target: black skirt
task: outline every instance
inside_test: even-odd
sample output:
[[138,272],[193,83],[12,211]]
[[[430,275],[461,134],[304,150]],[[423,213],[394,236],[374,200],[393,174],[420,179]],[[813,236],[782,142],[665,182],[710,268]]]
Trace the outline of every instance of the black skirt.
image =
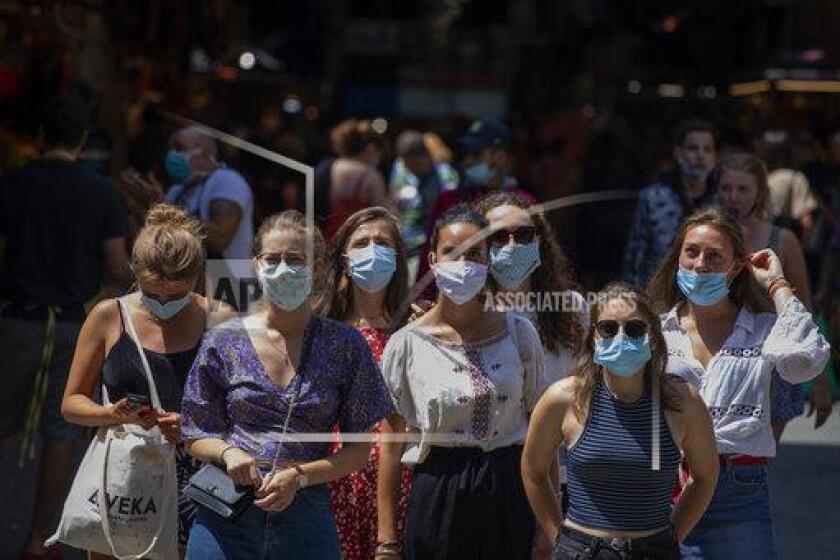
[[521,446],[512,446],[485,452],[478,448],[455,448],[433,447],[424,462],[414,468],[405,525],[404,560],[443,560],[448,559],[507,560],[530,559],[535,523],[523,486],[520,470]]

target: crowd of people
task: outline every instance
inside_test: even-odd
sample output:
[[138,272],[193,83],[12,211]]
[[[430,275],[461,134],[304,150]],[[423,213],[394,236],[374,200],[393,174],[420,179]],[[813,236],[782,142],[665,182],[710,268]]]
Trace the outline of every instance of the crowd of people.
[[[316,167],[315,230],[296,208],[261,216],[248,177],[222,162],[217,144],[195,127],[175,131],[161,160],[170,185],[137,170],[121,175],[118,188],[79,161],[90,125],[81,99],[62,94],[47,108],[42,126],[43,156],[0,177],[0,348],[2,352],[2,437],[20,442],[20,461],[30,461],[42,436],[35,514],[24,558],[56,557],[55,540],[68,541],[74,504],[68,498],[56,536],[49,538],[69,489],[87,475],[69,468],[90,432],[164,438],[177,476],[151,478],[178,507],[171,549],[152,557],[346,559],[549,558],[558,559],[775,558],[776,548],[768,471],[786,422],[803,413],[808,399],[818,428],[832,411],[830,343],[837,333],[837,270],[840,222],[831,222],[821,261],[809,261],[800,241],[834,213],[818,205],[804,175],[792,169],[773,170],[755,153],[722,151],[716,128],[705,121],[688,120],[675,136],[675,170],[641,190],[626,247],[623,278],[589,294],[578,283],[569,257],[536,195],[515,179],[510,132],[501,119],[477,119],[457,141],[458,162],[437,135],[408,129],[399,135],[391,178],[379,172],[386,142],[369,121],[347,120],[332,130],[334,155]],[[115,533],[152,510],[120,501],[114,521],[104,474],[98,504],[103,531],[86,537],[92,557],[118,556]],[[209,263],[224,263],[231,275],[254,275],[260,296],[255,307],[220,304],[205,289]],[[209,472],[217,474],[210,491],[229,508],[223,512],[189,496]],[[133,555],[154,550],[160,530]]]

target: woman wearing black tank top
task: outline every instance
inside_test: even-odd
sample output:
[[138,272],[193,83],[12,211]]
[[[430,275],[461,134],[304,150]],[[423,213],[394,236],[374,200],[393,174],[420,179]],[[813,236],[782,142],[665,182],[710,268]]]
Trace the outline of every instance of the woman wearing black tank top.
[[[808,309],[812,309],[810,285],[803,249],[795,234],[791,231],[773,224],[769,220],[769,207],[770,194],[765,163],[757,156],[747,153],[733,153],[721,159],[718,190],[722,209],[742,227],[747,252],[757,252],[766,248],[773,250],[779,257],[786,277],[802,302]],[[804,398],[800,387],[786,382],[774,370],[771,388],[771,419],[775,440],[779,441],[786,424],[804,411]],[[816,413],[815,428],[822,426],[832,412],[831,394],[827,377],[823,374],[814,379],[811,394],[809,415]],[[767,299],[768,308],[772,308],[772,303]]]
[[[573,374],[553,384],[542,396],[532,414],[522,458],[522,474],[531,507],[546,534],[555,541],[554,560],[619,558],[631,560],[680,558],[678,542],[686,536],[705,511],[714,491],[718,470],[714,438],[709,414],[697,391],[682,381],[664,376],[667,352],[659,321],[645,295],[626,284],[614,283],[598,294],[597,305],[591,306],[591,326],[584,344],[585,352]],[[569,504],[565,520],[561,516],[548,474],[559,443],[566,444]],[[673,509],[671,498],[682,454],[695,474]]]
[[[154,410],[147,404],[136,404],[150,397],[148,385],[137,347],[126,330],[127,321],[117,300],[106,300],[94,307],[84,323],[78,341],[62,405],[62,413],[68,421],[84,426],[94,427],[135,424],[147,429],[157,425],[168,440],[180,443],[180,406],[184,383],[206,327],[207,299],[193,292],[204,267],[204,252],[199,223],[185,212],[170,205],[160,204],[151,209],[133,247],[132,265],[139,289],[124,297],[123,301],[145,352],[164,410]],[[179,493],[199,465],[178,445],[176,450]],[[182,546],[186,544],[193,506],[179,495],[179,541]],[[100,382],[105,387],[110,405],[101,405],[92,399]],[[100,556],[91,552],[91,558]]]

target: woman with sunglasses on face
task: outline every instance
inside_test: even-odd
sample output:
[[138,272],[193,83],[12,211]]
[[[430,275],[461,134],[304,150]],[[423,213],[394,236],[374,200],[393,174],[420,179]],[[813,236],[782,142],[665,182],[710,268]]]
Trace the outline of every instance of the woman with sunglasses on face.
[[[541,398],[532,416],[522,460],[523,476],[530,503],[546,534],[556,541],[553,559],[679,559],[679,542],[700,518],[712,495],[718,470],[709,415],[697,392],[680,379],[666,376],[667,351],[658,320],[646,295],[624,283],[612,283],[599,293],[591,312],[593,328],[589,331],[581,360],[571,376],[552,385]],[[549,479],[549,470],[557,444],[566,444],[569,506],[564,519],[555,501]],[[672,510],[671,493],[682,453],[696,474]]]
[[[397,218],[385,207],[374,207],[359,211],[349,217],[338,230],[333,240],[334,247],[329,265],[322,315],[349,324],[358,330],[368,343],[375,359],[379,361],[390,335],[404,323],[404,312],[400,313],[407,300],[408,294],[406,251],[400,233]],[[335,512],[343,560],[369,560],[373,555],[376,544],[377,530],[376,488],[380,449],[379,443],[374,441],[366,464],[362,469],[332,483],[332,505]],[[409,469],[403,469],[397,520],[397,532],[402,534],[411,473]],[[379,433],[381,425],[377,424],[372,431]]]
[[[775,455],[776,447],[770,422],[770,376],[774,369],[789,383],[802,383],[820,374],[829,357],[829,347],[804,305],[795,295],[785,277],[779,258],[770,248],[751,254],[746,251],[741,228],[734,221],[717,211],[704,211],[687,218],[662,266],[650,283],[649,294],[664,309],[670,309],[661,321],[669,353],[668,371],[686,378],[698,389],[712,416],[721,472],[712,502],[703,517],[682,546],[685,559],[771,559],[776,556],[767,480],[767,465]],[[775,306],[776,314],[762,312],[768,296]]]
[[[515,194],[502,192],[487,196],[478,203],[478,208],[488,219],[492,233],[489,238],[490,246],[490,274],[497,286],[493,297],[498,307],[520,313],[531,321],[539,332],[545,355],[545,375],[548,384],[567,376],[575,365],[576,358],[581,346],[584,333],[589,324],[589,315],[584,297],[574,290],[570,263],[561,249],[552,229],[542,214],[530,212],[531,204]],[[559,454],[559,469],[551,469],[556,474],[553,486],[562,503],[566,505],[564,453]],[[552,542],[537,543],[536,553],[541,552],[544,557],[550,554]]]
[[[722,209],[742,228],[746,249],[752,253],[768,247],[778,255],[786,277],[799,298],[808,309],[812,308],[810,288],[804,254],[800,244],[794,233],[771,223],[768,218],[768,209],[770,194],[765,163],[755,155],[744,153],[734,153],[722,158],[719,169],[718,190]],[[771,419],[775,440],[779,441],[786,424],[804,412],[805,399],[801,387],[784,381],[774,370],[771,386]],[[812,412],[816,412],[815,427],[819,428],[826,421],[832,410],[830,390],[826,376],[821,374],[814,381],[811,402]]]
[[[406,427],[418,433],[419,443],[406,448],[399,442],[382,443],[379,482],[379,541],[375,557],[380,560],[403,557],[407,560],[438,558],[459,558],[516,560],[530,558],[535,524],[521,483],[519,464],[528,418],[543,386],[543,352],[537,331],[528,320],[511,313],[501,313],[486,305],[484,291],[488,267],[487,241],[472,241],[488,225],[486,219],[471,206],[459,205],[446,212],[435,225],[428,257],[440,293],[434,306],[423,316],[394,334],[386,345],[381,368],[398,411],[383,425],[383,432],[404,433]],[[403,463],[414,464],[402,551],[396,526],[401,455]]]
[[[332,430],[337,424],[341,433],[368,434],[374,424],[394,411],[385,385],[364,338],[352,326],[314,315],[311,304],[320,291],[317,282],[324,277],[324,242],[318,230],[308,230],[303,216],[297,211],[286,211],[266,219],[255,239],[257,275],[264,293],[262,308],[243,318],[235,319],[208,332],[188,378],[183,403],[183,436],[193,457],[222,465],[236,484],[253,487],[255,500],[233,521],[199,506],[187,549],[187,558],[204,559],[241,558],[324,560],[341,558],[336,527],[327,484],[360,468],[369,455],[369,441],[346,442],[336,454],[331,454]],[[324,436],[322,440],[287,441],[286,434]],[[307,240],[314,246],[314,262],[307,261]]]
[[[158,204],[150,210],[133,246],[132,265],[139,289],[118,301],[106,300],[96,305],[87,319],[81,332],[62,404],[62,413],[68,421],[85,426],[97,427],[132,423],[148,429],[157,424],[169,441],[178,442],[176,457],[179,492],[199,466],[180,446],[180,408],[184,385],[205,329],[208,301],[193,291],[204,268],[204,253],[200,224],[184,211],[166,204]],[[126,328],[124,311],[129,313],[147,357],[164,410],[152,410],[149,405],[135,406],[126,395],[149,397],[148,383],[138,351]],[[179,494],[179,542],[185,547],[194,513],[194,504]],[[111,405],[101,405],[92,400],[96,386],[101,382],[105,387]]]

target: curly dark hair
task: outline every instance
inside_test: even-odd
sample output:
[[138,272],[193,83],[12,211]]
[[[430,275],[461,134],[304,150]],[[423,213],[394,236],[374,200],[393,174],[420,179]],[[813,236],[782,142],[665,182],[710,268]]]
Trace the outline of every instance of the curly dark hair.
[[[576,290],[578,286],[573,279],[573,272],[571,263],[561,248],[552,228],[543,215],[537,211],[529,215],[536,228],[540,239],[540,265],[531,275],[533,290],[537,293],[549,294],[555,292],[569,293]],[[553,352],[558,352],[562,347],[574,353],[578,352],[581,347],[584,335],[579,312],[573,309],[567,310],[542,310],[537,312],[537,328],[542,341],[546,348]],[[480,200],[476,206],[484,216],[491,210],[498,207],[508,205],[527,210],[532,206],[528,201],[510,192],[496,192]]]

